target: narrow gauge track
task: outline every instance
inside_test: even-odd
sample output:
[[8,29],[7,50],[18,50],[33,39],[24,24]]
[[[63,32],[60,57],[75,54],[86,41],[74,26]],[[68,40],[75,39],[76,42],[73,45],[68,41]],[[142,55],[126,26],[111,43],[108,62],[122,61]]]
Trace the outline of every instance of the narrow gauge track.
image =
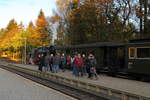
[[46,79],[42,78],[38,76],[35,76],[26,72],[21,71],[16,69],[12,67],[2,66],[0,66],[0,68],[4,69],[17,74],[23,77],[31,80],[38,83],[53,89],[65,94],[70,96],[79,100],[120,100],[120,99],[112,97],[113,96],[110,96],[102,94],[95,93],[84,90],[78,89],[62,84]]

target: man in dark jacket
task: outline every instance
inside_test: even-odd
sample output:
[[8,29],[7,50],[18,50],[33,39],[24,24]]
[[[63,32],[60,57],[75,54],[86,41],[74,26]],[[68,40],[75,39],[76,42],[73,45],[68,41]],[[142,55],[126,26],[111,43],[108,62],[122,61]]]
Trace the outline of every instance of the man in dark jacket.
[[97,62],[94,56],[92,54],[90,62],[91,66],[90,64],[91,68],[90,69],[91,77],[94,77],[94,75],[97,81],[98,77],[96,70],[96,66]]
[[61,66],[63,73],[65,71],[66,63],[66,58],[63,52],[62,55],[60,59],[61,59]]
[[55,54],[51,54],[50,57],[49,62],[49,66],[51,73],[52,71],[53,59],[54,55]]
[[53,58],[53,59],[52,72],[56,73],[59,72],[60,59],[60,54],[58,52]]
[[48,53],[45,57],[45,71],[49,71],[49,69],[50,67],[49,68],[50,62],[49,64],[50,60],[50,55]]
[[88,78],[92,78],[90,77],[92,76],[90,71],[91,65],[91,58],[89,54],[87,61],[86,59],[86,67],[88,75]]

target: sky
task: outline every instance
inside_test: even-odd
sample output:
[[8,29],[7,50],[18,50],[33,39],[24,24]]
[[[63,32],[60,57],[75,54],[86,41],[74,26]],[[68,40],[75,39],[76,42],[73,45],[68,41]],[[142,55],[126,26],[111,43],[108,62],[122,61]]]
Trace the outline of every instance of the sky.
[[0,0],[0,28],[5,28],[10,20],[14,18],[18,23],[23,22],[23,23],[26,27],[30,21],[36,22],[34,21],[36,20],[40,10],[42,9],[45,14],[45,16],[51,16],[52,14],[52,9],[56,9],[55,0]]

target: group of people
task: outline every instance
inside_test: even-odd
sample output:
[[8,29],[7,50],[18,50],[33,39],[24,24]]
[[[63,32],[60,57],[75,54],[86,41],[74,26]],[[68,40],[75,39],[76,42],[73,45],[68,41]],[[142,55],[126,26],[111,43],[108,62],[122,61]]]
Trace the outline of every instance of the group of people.
[[84,53],[81,57],[81,54],[75,54],[73,58],[71,58],[72,60],[72,65],[71,63],[72,67],[72,70],[74,75],[79,77],[80,75],[81,77],[84,76],[88,75],[88,78],[93,78],[94,76],[97,80],[98,78],[98,74],[97,76],[96,68],[97,62],[94,56],[95,55],[89,54],[86,58],[86,56]]
[[58,73],[61,69],[63,72],[67,69],[71,69],[74,76],[79,77],[87,76],[88,74],[88,78],[93,78],[98,79],[98,76],[96,72],[96,68],[97,62],[93,54],[90,54],[87,56],[84,54],[81,55],[80,53],[75,53],[72,57],[71,55],[65,56],[65,55],[63,52],[62,54],[58,53],[54,54],[56,55],[52,54],[48,54],[44,53],[39,55],[37,60],[35,61],[38,62],[38,69],[41,71],[51,71],[53,73]]
[[50,71],[54,73],[56,73],[60,71],[61,68],[63,72],[64,70],[65,72],[66,62],[66,58],[64,54],[59,55],[61,54],[59,53],[58,53],[54,55],[55,54],[49,54],[51,55],[44,53],[40,55],[39,56],[39,65],[38,63],[39,67],[39,70],[42,71]]

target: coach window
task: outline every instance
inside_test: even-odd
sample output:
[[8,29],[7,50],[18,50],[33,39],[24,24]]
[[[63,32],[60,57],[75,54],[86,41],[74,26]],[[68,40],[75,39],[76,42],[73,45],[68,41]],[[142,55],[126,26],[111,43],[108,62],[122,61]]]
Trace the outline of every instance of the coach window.
[[149,58],[150,60],[150,48],[137,48],[137,58]]
[[135,48],[129,48],[129,57],[130,59],[134,59],[135,57],[136,52],[135,54],[136,51]]

